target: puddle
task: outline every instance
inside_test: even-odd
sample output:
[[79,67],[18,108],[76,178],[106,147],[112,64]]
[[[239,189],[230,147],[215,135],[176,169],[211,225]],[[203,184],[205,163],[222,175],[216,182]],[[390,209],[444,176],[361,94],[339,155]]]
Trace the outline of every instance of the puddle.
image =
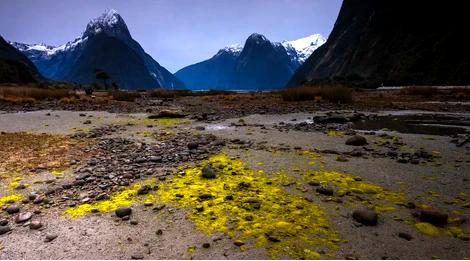
[[223,130],[231,128],[231,127],[225,125],[217,124],[211,124],[213,125],[208,125],[206,126],[206,130],[210,130],[217,131]]
[[383,116],[378,116],[371,119],[365,119],[353,122],[352,128],[358,130],[365,130],[376,131],[384,129],[387,129],[391,131],[396,131],[401,133],[433,135],[448,136],[458,134],[470,133],[470,121],[468,118],[452,117],[448,115],[441,115],[423,114],[421,115],[405,115]]

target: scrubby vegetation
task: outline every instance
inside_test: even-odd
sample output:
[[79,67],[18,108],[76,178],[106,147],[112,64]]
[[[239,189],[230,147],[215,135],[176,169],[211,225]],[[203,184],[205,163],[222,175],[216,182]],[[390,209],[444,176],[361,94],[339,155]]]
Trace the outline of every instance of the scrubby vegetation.
[[70,89],[66,88],[41,88],[34,86],[0,86],[0,101],[4,101],[18,103],[26,103],[44,100],[58,99],[74,97],[75,96],[74,92]]
[[292,88],[288,88],[283,90],[279,92],[281,96],[284,101],[297,101],[320,100],[326,100],[330,102],[339,103],[349,103],[353,101],[352,97],[353,89],[349,88],[342,85],[319,85],[317,86],[304,86]]
[[437,94],[438,93],[438,89],[434,87],[428,86],[409,86],[411,87],[406,87],[400,90],[400,94],[409,95],[417,95],[426,97],[430,97]]

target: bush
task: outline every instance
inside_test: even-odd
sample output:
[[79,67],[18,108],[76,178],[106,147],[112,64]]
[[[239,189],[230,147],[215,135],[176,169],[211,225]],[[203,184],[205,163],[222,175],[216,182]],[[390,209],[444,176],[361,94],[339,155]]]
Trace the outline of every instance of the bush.
[[117,101],[121,101],[134,102],[137,98],[141,97],[139,93],[134,92],[120,91],[113,91],[112,94],[113,99]]
[[352,102],[352,89],[341,85],[321,85],[317,86],[304,86],[292,88],[288,88],[280,91],[281,98],[285,101],[296,101],[319,100],[326,100],[330,102],[337,103],[348,103]]

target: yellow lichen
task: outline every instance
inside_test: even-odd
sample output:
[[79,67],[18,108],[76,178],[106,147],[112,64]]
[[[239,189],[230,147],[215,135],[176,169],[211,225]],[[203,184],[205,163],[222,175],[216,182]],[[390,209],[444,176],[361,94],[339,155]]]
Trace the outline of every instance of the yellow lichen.
[[[284,256],[296,258],[320,258],[316,248],[335,249],[339,240],[338,234],[330,230],[328,221],[325,212],[317,205],[307,201],[302,197],[288,193],[281,188],[282,179],[269,179],[261,172],[247,168],[242,161],[230,159],[226,154],[220,154],[210,158],[200,166],[189,168],[166,183],[157,193],[158,198],[164,202],[172,203],[179,207],[192,209],[188,217],[195,222],[197,228],[208,233],[219,232],[225,233],[235,240],[254,240],[257,247],[267,246],[269,255],[273,258]],[[217,170],[217,179],[205,179],[201,177],[202,167],[208,165]],[[202,206],[202,210],[196,210],[196,206]]]
[[67,210],[64,212],[72,217],[80,217],[88,213],[94,212],[98,212],[105,213],[113,211],[120,207],[129,206],[141,199],[144,199],[144,201],[152,201],[155,199],[153,195],[149,195],[140,197],[137,197],[137,192],[139,188],[143,185],[151,185],[155,183],[154,179],[145,182],[145,184],[136,183],[114,194],[108,199],[99,201],[89,204],[88,203],[67,209]]
[[336,137],[340,138],[345,136],[345,133],[343,131],[329,130],[328,130],[326,134],[328,135],[326,136],[332,137]]
[[440,229],[429,223],[424,222],[420,222],[415,224],[416,229],[423,234],[430,236],[435,236],[440,234]]
[[337,194],[341,196],[348,195],[355,195],[360,197],[350,198],[353,201],[359,200],[364,204],[374,209],[379,212],[395,211],[395,205],[405,204],[405,195],[402,193],[389,191],[381,186],[373,184],[363,181],[360,177],[349,174],[326,170],[320,170],[318,171],[311,171],[302,173],[303,177],[308,181],[315,181],[326,186],[333,186],[337,188]]
[[3,207],[5,205],[14,203],[19,201],[22,200],[23,196],[22,194],[11,194],[13,195],[9,195],[0,197],[0,207]]

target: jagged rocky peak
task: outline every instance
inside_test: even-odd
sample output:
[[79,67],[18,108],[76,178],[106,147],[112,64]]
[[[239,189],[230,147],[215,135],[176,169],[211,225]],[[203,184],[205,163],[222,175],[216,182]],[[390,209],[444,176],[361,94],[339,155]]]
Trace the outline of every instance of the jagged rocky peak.
[[269,42],[269,41],[264,35],[256,33],[254,33],[250,35],[246,41],[248,43],[254,42],[254,43],[258,44],[264,42]]
[[102,15],[96,18],[91,20],[88,24],[84,33],[84,36],[88,36],[96,34],[103,32],[111,36],[117,36],[115,37],[123,36],[127,37],[131,35],[130,34],[126,24],[123,19],[116,10],[112,9],[105,11]]

